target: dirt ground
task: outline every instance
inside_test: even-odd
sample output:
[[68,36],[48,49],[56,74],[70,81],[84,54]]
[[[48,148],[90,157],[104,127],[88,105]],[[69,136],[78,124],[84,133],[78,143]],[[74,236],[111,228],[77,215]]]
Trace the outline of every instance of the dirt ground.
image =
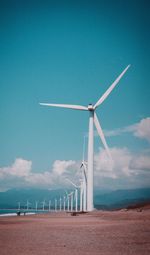
[[11,217],[0,217],[0,254],[3,255],[61,255],[129,255],[150,255],[150,210],[141,211],[131,210],[128,211],[118,211],[110,212],[98,211],[88,214],[72,216],[68,213],[51,213],[43,215],[39,215]]

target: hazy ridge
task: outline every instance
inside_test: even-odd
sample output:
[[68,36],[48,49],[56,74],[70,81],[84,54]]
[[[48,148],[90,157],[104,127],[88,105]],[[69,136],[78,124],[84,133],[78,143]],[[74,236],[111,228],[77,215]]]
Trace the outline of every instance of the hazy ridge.
[[[18,206],[18,202],[20,202],[22,207],[25,207],[27,200],[31,203],[30,207],[35,209],[35,201],[38,201],[38,208],[42,207],[42,201],[45,200],[45,208],[47,207],[48,209],[48,201],[51,200],[52,202],[52,206],[53,206],[55,198],[59,199],[61,197],[65,196],[65,191],[60,189],[56,190],[36,189],[13,189],[5,192],[0,192],[0,208],[17,208]],[[122,208],[130,206],[139,203],[150,201],[150,188],[141,188],[141,189],[119,190],[114,191],[106,190],[95,190],[94,195],[94,202],[95,208],[100,209],[111,209]]]

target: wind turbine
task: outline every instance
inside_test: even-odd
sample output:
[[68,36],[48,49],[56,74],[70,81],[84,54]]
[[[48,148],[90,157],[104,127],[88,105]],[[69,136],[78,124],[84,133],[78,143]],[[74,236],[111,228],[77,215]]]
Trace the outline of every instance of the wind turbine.
[[74,192],[73,191],[70,193],[70,197],[71,203],[70,201],[71,205],[71,213],[73,210],[73,196]]
[[27,212],[29,209],[29,205],[31,204],[27,199],[26,207],[27,205]]
[[82,186],[83,198],[83,211],[87,211],[87,178],[86,171],[87,173],[86,168],[86,164],[84,163],[85,164],[82,163],[80,168],[82,168],[82,184],[83,188]]
[[69,196],[68,192],[66,191],[65,191],[67,198],[67,211],[69,211],[70,207],[70,200],[68,199],[70,199]]
[[75,210],[77,213],[78,209],[78,189],[76,187],[75,192]]
[[61,212],[62,208],[62,201],[61,196],[59,200],[60,204],[60,208],[59,208]]
[[49,212],[51,209],[51,200],[49,200]]
[[55,212],[57,212],[57,199],[55,199]]
[[63,200],[63,208],[65,212],[66,209],[66,197],[64,195]]
[[38,201],[35,201],[35,208],[37,212],[38,209]]
[[82,162],[80,167],[82,170],[83,188],[83,211],[87,211],[87,163],[84,159],[85,149],[85,137],[84,135],[83,150],[83,155]]
[[73,211],[73,194],[74,192],[73,191],[68,194],[66,191],[68,202],[68,211]]
[[21,203],[19,201],[18,203],[18,208],[19,212],[21,208]]
[[111,85],[106,91],[99,99],[94,106],[92,103],[87,106],[75,105],[66,104],[40,103],[40,105],[48,106],[53,107],[70,108],[68,109],[81,110],[88,111],[89,113],[89,129],[88,148],[88,167],[87,186],[87,209],[88,211],[92,211],[94,207],[93,206],[93,175],[94,155],[94,124],[105,148],[110,159],[111,157],[108,146],[105,139],[101,126],[99,122],[95,111],[97,107],[101,105],[115,87],[126,72],[130,66],[129,64],[123,71]]
[[68,179],[67,179],[75,188],[75,198],[76,210],[77,212],[78,204],[77,206],[78,196],[78,188],[80,188],[80,211],[84,210],[83,209],[83,180],[80,180],[80,185],[78,186],[70,180]]
[[42,202],[43,208],[43,212],[45,209],[45,198]]

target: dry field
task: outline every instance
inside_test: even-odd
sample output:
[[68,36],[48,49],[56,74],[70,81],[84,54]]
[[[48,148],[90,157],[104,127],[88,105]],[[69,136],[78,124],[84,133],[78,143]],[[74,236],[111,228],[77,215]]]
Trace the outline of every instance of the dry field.
[[4,217],[0,218],[0,254],[3,255],[79,255],[138,255],[150,255],[150,210],[148,209],[141,212],[136,210],[107,212],[101,211],[96,211],[92,213],[75,216],[71,216],[69,213],[51,213],[44,215],[39,215],[11,217]]

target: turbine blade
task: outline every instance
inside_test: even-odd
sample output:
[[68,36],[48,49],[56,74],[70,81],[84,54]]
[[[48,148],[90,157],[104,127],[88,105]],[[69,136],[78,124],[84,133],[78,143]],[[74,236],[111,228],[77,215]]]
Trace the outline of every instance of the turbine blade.
[[84,163],[82,166],[83,166],[83,173],[86,183],[87,183],[86,168]]
[[78,188],[78,186],[72,182],[72,181],[67,178],[66,180],[70,182],[74,187]]
[[82,161],[80,168],[84,167],[83,166],[83,163]]
[[85,170],[85,172],[87,168],[86,165],[85,161],[82,161],[80,168],[82,168],[82,166]]
[[112,159],[109,149],[104,136],[103,132],[97,117],[96,113],[94,111],[94,123],[96,127],[98,133],[105,148],[108,155],[110,159]]
[[68,197],[68,193],[66,189],[65,192]]
[[94,108],[97,108],[100,104],[104,103],[103,102],[108,96],[114,88],[118,83],[123,76],[126,72],[130,66],[129,64],[124,70],[112,84],[100,98],[95,105]]
[[78,110],[88,110],[88,108],[84,106],[79,105],[75,105],[63,104],[55,104],[43,103],[39,103],[40,105],[53,107],[57,107],[66,108]]
[[84,134],[83,148],[83,157],[82,161],[84,162],[85,149],[85,138],[86,138]]

